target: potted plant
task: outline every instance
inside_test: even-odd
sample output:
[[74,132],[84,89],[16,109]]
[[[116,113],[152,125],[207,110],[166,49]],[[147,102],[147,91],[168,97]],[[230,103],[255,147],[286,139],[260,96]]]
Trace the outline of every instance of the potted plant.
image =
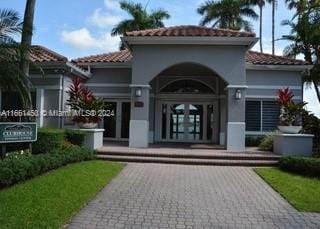
[[90,129],[97,128],[98,124],[102,117],[99,115],[104,108],[104,101],[100,98],[96,98],[93,94],[93,92],[83,85],[79,76],[72,79],[72,83],[69,88],[68,94],[69,98],[66,103],[71,107],[71,109],[74,113],[73,121],[77,123],[80,128]]
[[301,131],[302,127],[302,121],[301,116],[304,109],[302,108],[307,104],[303,102],[297,103],[296,104],[293,100],[294,95],[293,95],[292,91],[288,88],[284,89],[282,89],[278,90],[278,102],[280,106],[280,111],[279,124],[278,128],[282,133],[295,134],[299,133]]

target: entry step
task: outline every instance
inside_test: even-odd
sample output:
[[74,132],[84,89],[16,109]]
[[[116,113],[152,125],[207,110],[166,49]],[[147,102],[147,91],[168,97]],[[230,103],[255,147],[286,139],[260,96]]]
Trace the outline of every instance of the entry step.
[[193,153],[186,153],[180,151],[176,153],[174,152],[167,153],[163,152],[135,152],[115,150],[106,150],[102,148],[97,151],[98,155],[118,156],[129,157],[137,157],[156,158],[160,158],[183,159],[205,159],[228,160],[262,160],[266,161],[271,160],[277,161],[281,157],[278,155],[266,153],[266,154],[242,153],[237,152],[219,153],[215,152],[209,153],[201,153],[201,151],[197,151]]
[[155,163],[174,164],[197,165],[201,165],[224,166],[248,166],[253,167],[264,166],[262,167],[277,166],[278,164],[278,160],[255,160],[249,159],[251,160],[227,159],[210,159],[180,158],[158,157],[150,157],[136,156],[116,155],[102,154],[98,154],[96,158],[103,160],[115,161],[124,162],[147,163]]

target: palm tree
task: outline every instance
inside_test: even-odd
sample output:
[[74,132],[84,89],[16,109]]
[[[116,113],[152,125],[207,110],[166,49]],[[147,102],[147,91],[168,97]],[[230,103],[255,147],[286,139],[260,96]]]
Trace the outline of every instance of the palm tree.
[[250,2],[259,7],[259,38],[260,52],[263,53],[263,44],[262,33],[263,27],[262,29],[263,25],[263,7],[264,7],[266,3],[270,3],[273,0],[250,0]]
[[319,87],[320,83],[320,2],[307,2],[305,0],[303,5],[299,4],[299,8],[296,8],[298,17],[297,21],[293,20],[295,19],[283,21],[282,25],[290,26],[291,30],[289,35],[283,36],[283,39],[291,41],[291,44],[287,46],[284,50],[284,55],[296,57],[299,54],[303,54],[306,61],[314,65],[312,69],[305,74],[305,81],[313,84],[314,86],[319,103],[320,103],[320,91]]
[[31,84],[28,78],[19,68],[18,62],[22,57],[23,48],[19,44],[14,41],[14,36],[21,34],[22,30],[22,23],[19,16],[17,12],[10,10],[2,9],[4,10],[0,10],[0,88],[3,90],[10,90],[18,92],[22,100],[23,104],[28,104],[27,98],[30,93]]
[[275,12],[277,7],[278,1],[276,0],[270,0],[270,1],[272,5],[272,53],[274,56],[275,52]]
[[131,19],[127,19],[120,22],[112,29],[111,35],[114,36],[118,35],[122,35],[126,32],[128,32],[138,30],[148,29],[155,28],[164,27],[163,19],[169,19],[170,17],[169,13],[166,11],[161,9],[152,11],[150,14],[147,12],[146,7],[143,7],[140,3],[136,3],[130,2],[124,0],[120,2],[120,5],[121,9],[126,11],[132,17]]
[[[20,69],[23,73],[24,75],[29,76],[30,56],[30,50],[32,42],[33,30],[34,13],[35,9],[36,0],[27,0],[25,9],[23,25],[21,40],[21,45],[23,48],[23,50],[20,62]],[[32,107],[31,100],[31,94],[29,90],[28,96],[26,100],[27,104],[26,102],[27,107]]]
[[214,21],[212,27],[216,27],[235,30],[243,30],[251,32],[253,27],[249,21],[244,19],[244,16],[255,20],[259,18],[258,17],[253,8],[254,4],[247,0],[223,0],[217,1],[209,0],[201,5],[197,10],[199,14],[204,15],[200,22],[200,25],[207,25]]

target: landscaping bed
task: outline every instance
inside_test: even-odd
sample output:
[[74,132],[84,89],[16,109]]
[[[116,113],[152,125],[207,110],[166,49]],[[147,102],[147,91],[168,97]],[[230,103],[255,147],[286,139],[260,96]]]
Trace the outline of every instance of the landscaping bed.
[[0,190],[0,222],[1,228],[60,228],[67,223],[70,218],[82,208],[85,204],[115,176],[120,172],[124,165],[117,163],[98,161],[88,161],[69,165],[50,172],[25,182]]
[[307,212],[320,212],[320,179],[318,178],[306,177],[301,175],[289,173],[290,172],[283,171],[277,168],[257,168],[255,170],[258,175],[262,177],[265,181],[285,198],[290,204],[294,206],[297,210]]

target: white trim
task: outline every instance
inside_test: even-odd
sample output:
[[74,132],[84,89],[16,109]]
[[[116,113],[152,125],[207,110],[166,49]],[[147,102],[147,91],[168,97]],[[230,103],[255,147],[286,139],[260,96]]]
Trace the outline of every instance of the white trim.
[[245,89],[249,87],[246,85],[229,85],[225,88],[228,89]]
[[266,89],[270,90],[275,89],[281,89],[289,87],[290,89],[295,90],[300,90],[303,88],[300,86],[293,86],[287,85],[283,86],[279,85],[248,85],[248,89]]
[[158,94],[154,97],[157,99],[164,100],[171,100],[184,99],[182,100],[191,99],[222,99],[227,97],[224,95],[206,94],[170,94],[160,93],[162,94]]
[[89,83],[85,84],[85,86],[92,87],[120,87],[129,88],[130,86],[130,84],[126,84],[114,83]]
[[38,127],[43,127],[43,112],[42,112],[44,109],[44,89],[37,89],[36,92],[36,106],[38,111],[40,112],[38,117],[37,118]]
[[121,98],[125,97],[126,98],[131,98],[131,94],[129,93],[92,93],[96,96],[109,98],[110,97]]
[[132,88],[146,88],[151,89],[151,86],[147,84],[146,85],[142,84],[130,84],[129,87]]
[[86,71],[78,66],[70,62],[66,62],[66,66],[70,68],[70,72],[73,73],[75,71],[76,73],[80,73],[80,75],[87,77],[85,78],[89,78],[91,77],[91,73],[88,71]]
[[269,135],[275,133],[273,132],[259,131],[246,131],[245,134],[248,135]]
[[[252,99],[250,98],[257,99],[276,99],[279,97],[275,95],[265,96],[267,95],[246,95],[245,99],[246,98]],[[294,96],[293,99],[296,100],[302,100],[302,97],[300,96]]]
[[62,90],[63,89],[62,86],[52,85],[53,86],[43,85],[35,85],[35,88],[38,89],[54,90]]
[[246,70],[264,70],[268,71],[269,70],[274,71],[272,70],[285,71],[303,71],[309,69],[310,69],[314,66],[312,65],[258,65],[252,64],[247,62],[246,65]]
[[158,37],[154,36],[146,37],[139,36],[135,37],[125,36],[120,39],[125,43],[132,45],[156,44],[166,45],[170,44],[179,45],[246,45],[251,48],[259,39],[255,37],[204,37],[188,36],[184,36],[176,37],[172,36],[164,37],[165,36]]
[[226,122],[229,124],[241,125],[245,124],[245,122]]

